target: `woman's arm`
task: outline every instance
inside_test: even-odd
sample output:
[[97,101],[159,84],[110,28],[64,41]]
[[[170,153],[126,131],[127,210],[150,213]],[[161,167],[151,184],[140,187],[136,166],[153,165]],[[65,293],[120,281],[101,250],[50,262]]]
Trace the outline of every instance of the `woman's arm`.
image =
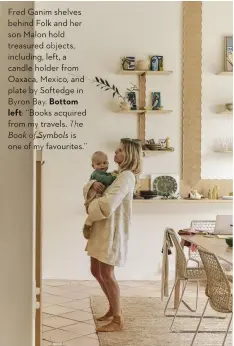
[[109,188],[106,194],[102,197],[94,199],[90,204],[88,210],[90,219],[93,221],[97,221],[108,218],[118,207],[128,192],[134,189],[135,182],[135,178],[133,174],[129,171],[125,171],[120,173],[118,177],[115,181]]

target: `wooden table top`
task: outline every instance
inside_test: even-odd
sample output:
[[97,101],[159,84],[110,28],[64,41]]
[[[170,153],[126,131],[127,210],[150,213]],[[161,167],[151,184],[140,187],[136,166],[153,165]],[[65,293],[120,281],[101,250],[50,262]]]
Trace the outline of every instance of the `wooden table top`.
[[199,246],[208,251],[215,254],[218,257],[223,260],[232,265],[233,263],[233,249],[229,247],[228,246],[225,241],[225,239],[221,239],[215,236],[208,236],[210,237],[203,235],[198,234],[200,235],[179,235],[182,239]]

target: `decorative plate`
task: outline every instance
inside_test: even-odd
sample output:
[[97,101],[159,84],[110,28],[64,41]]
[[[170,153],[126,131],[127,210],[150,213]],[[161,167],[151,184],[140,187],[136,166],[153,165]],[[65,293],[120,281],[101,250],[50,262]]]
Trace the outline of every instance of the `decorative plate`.
[[151,178],[151,189],[157,192],[157,195],[166,197],[172,194],[174,194],[178,192],[178,179],[177,179],[171,175],[153,175]]

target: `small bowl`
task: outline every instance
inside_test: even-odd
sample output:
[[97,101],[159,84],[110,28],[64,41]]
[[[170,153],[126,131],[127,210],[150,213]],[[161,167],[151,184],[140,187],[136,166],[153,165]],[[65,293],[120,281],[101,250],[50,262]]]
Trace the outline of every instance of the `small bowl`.
[[232,111],[233,109],[233,103],[229,103],[225,104],[225,105],[227,109],[227,110]]
[[148,190],[141,190],[140,193],[146,195],[155,195],[156,193],[156,191]]
[[157,193],[155,191],[147,190],[143,190],[141,191],[140,192],[140,196],[144,198],[145,199],[152,199],[156,197],[157,197]]
[[226,238],[225,240],[227,244],[229,247],[233,247],[233,239],[231,236],[230,238]]
[[157,144],[146,144],[145,146],[150,150],[158,150],[162,149],[161,145]]

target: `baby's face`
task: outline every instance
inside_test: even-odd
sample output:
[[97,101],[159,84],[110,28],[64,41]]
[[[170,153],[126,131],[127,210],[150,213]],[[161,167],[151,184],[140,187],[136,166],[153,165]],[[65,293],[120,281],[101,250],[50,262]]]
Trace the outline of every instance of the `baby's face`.
[[100,156],[94,160],[92,165],[95,170],[107,171],[108,169],[108,160],[106,156]]

